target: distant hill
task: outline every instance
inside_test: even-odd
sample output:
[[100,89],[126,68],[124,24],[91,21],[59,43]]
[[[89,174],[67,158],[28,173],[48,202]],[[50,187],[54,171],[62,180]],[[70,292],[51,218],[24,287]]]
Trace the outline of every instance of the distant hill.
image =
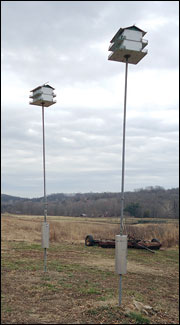
[[[44,199],[44,197],[34,198],[24,198],[16,196],[9,195],[5,194],[1,194],[1,202],[3,203],[8,202],[6,203],[12,202],[23,201],[27,201],[42,202]],[[68,197],[72,197],[76,195],[77,194],[71,193],[73,194],[55,193],[57,194],[53,194],[47,195],[48,201],[60,201],[66,199]]]
[[27,198],[23,198],[15,196],[5,194],[1,194],[1,202],[4,202],[2,203],[7,202],[8,203],[9,202],[13,202],[25,200],[29,200]]
[[[105,216],[110,217],[120,215],[121,201],[121,193],[103,192],[105,193],[74,193],[70,194],[60,193],[55,193],[47,196],[48,206],[48,215],[55,215],[76,216],[85,215],[93,217]],[[179,218],[179,188],[175,188],[166,190],[159,186],[154,187],[150,187],[139,189],[135,191],[125,193],[125,205],[124,214],[136,217],[157,218]],[[6,212],[11,213],[37,215],[43,215],[43,204],[44,198],[42,197],[29,199],[5,194],[1,194],[1,212],[4,213]]]

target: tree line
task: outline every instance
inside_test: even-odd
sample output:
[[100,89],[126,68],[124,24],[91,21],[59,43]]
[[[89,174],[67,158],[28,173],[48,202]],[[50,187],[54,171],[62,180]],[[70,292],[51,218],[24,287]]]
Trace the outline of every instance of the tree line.
[[[56,193],[47,196],[48,206],[48,215],[60,216],[76,216],[99,217],[101,216],[106,217],[116,217],[120,216],[121,206],[121,193],[104,192],[106,193],[76,193],[72,194]],[[179,188],[175,188],[166,190],[159,186],[151,187],[141,188],[131,192],[125,192],[124,210],[124,214],[127,215],[140,218],[146,217],[147,218],[179,218]],[[11,196],[2,194],[1,199],[1,213],[10,213],[34,215],[43,215],[43,205],[44,199],[43,197],[30,199]]]

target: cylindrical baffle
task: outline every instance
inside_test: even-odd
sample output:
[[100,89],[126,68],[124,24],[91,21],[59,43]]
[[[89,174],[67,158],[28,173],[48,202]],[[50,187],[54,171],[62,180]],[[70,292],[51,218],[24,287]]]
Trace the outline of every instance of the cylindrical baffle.
[[115,270],[117,274],[126,274],[127,272],[127,236],[125,235],[116,235],[115,238]]
[[42,248],[49,248],[49,224],[47,222],[43,222],[42,225]]

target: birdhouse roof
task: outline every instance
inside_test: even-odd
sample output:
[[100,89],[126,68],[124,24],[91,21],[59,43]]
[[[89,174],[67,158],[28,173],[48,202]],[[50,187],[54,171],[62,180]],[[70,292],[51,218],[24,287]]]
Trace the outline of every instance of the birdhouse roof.
[[43,87],[50,88],[54,90],[56,89],[51,86],[47,84],[43,84],[43,85],[37,87],[30,91],[34,91],[39,89]]
[[128,29],[142,32],[143,33],[143,37],[146,33],[146,32],[139,28],[134,25],[124,28],[120,28],[116,34],[115,35],[110,42],[112,43],[122,34],[124,30]]

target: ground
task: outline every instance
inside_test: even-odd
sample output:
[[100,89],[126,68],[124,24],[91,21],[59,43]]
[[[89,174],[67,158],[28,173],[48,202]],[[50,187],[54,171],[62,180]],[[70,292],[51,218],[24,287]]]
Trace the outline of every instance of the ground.
[[[50,247],[47,251],[47,272],[44,272],[43,259],[43,250],[39,241],[35,242],[13,239],[12,231],[3,226],[8,223],[3,216],[2,221],[2,313],[1,320],[2,324],[143,324],[147,323],[154,324],[179,324],[178,307],[178,248],[162,249],[153,254],[144,250],[128,249],[128,255],[127,274],[122,277],[122,304],[118,307],[118,295],[119,277],[114,271],[114,260],[115,250],[96,247],[86,247],[83,243],[67,242],[50,243]],[[138,310],[137,303],[142,305],[150,307]],[[16,218],[16,225],[18,228],[18,218]]]

